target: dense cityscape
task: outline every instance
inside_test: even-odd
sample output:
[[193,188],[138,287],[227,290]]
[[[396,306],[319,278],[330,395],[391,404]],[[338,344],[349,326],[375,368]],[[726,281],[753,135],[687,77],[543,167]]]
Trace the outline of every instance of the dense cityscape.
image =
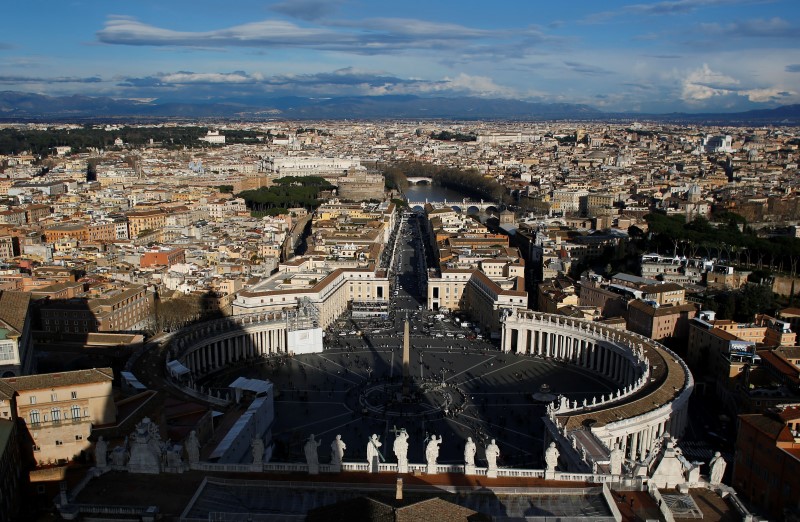
[[[533,515],[683,519],[714,511],[720,520],[791,517],[796,513],[800,359],[796,336],[800,312],[794,305],[800,250],[796,158],[800,137],[797,127],[710,127],[652,123],[364,121],[273,122],[246,124],[5,124],[1,130],[2,354],[2,511],[7,519],[56,513],[65,518],[207,518],[221,513],[292,514],[321,520],[355,508],[353,493],[335,493],[342,483],[357,493],[376,486],[372,502],[400,507],[404,479],[409,510],[431,496],[424,484],[446,489],[440,513],[526,516],[519,502],[530,503]],[[474,486],[519,489],[519,494],[468,492]],[[546,505],[541,497],[549,486],[562,492]],[[223,500],[241,488],[253,490],[233,503]],[[298,494],[298,480],[313,488]]]
[[299,0],[44,1],[7,3],[0,41],[0,521],[361,522],[690,522],[800,521],[800,3],[790,0],[629,0],[538,2]]

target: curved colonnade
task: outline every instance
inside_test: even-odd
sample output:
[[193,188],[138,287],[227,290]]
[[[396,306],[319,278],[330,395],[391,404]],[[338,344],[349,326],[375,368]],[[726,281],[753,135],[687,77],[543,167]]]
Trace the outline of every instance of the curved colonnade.
[[558,434],[568,439],[577,439],[570,445],[577,450],[581,445],[584,463],[590,459],[601,463],[613,447],[620,446],[628,459],[639,461],[652,454],[659,438],[666,433],[676,436],[682,435],[687,421],[688,401],[695,384],[687,365],[676,354],[659,343],[635,333],[612,328],[593,322],[519,309],[505,319],[501,344],[502,351],[545,357],[568,363],[602,376],[618,385],[619,389],[614,393],[581,403],[563,398],[548,408],[548,416]]
[[174,336],[171,342],[171,357],[190,370],[192,381],[222,369],[231,364],[252,359],[288,353],[288,341],[289,317],[286,312],[270,312],[239,315],[195,325],[184,329]]
[[[693,388],[693,379],[686,364],[674,353],[659,343],[634,333],[607,327],[593,322],[519,309],[504,320],[501,344],[502,351],[543,357],[566,363],[600,375],[619,386],[617,392],[578,403],[563,397],[547,409],[553,430],[567,439],[578,438],[572,449],[583,448],[591,460],[602,463],[612,448],[618,445],[630,460],[642,460],[653,451],[658,439],[666,433],[679,437],[685,428],[689,397]],[[171,341],[171,355],[190,371],[190,382],[241,361],[288,353],[287,338],[289,319],[286,312],[272,312],[236,316],[200,324],[182,330]]]

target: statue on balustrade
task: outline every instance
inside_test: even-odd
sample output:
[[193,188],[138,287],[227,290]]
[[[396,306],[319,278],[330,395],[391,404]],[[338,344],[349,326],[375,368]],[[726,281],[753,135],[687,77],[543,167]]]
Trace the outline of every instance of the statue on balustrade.
[[475,457],[477,449],[476,445],[473,441],[469,436],[465,444],[464,455],[465,466],[475,466]]
[[556,447],[555,442],[551,442],[549,446],[545,452],[545,458],[546,470],[551,472],[555,471],[558,464],[560,453]]
[[379,449],[382,445],[377,434],[373,434],[370,438],[367,445],[366,454],[370,472],[378,472],[378,461],[380,457]]
[[408,460],[407,455],[409,446],[408,441],[409,435],[405,429],[401,429],[396,435],[393,445],[393,451],[397,459],[399,472],[404,473],[408,472]]
[[491,443],[485,448],[485,452],[487,463],[487,467],[490,472],[494,471],[496,474],[497,466],[497,461],[500,455],[500,451],[499,448],[495,442],[495,439],[491,439]]
[[253,459],[252,464],[263,464],[264,452],[265,450],[263,441],[259,436],[251,440],[251,450]]
[[713,485],[719,485],[722,481],[726,467],[726,460],[722,457],[720,452],[715,452],[714,456],[709,464],[710,468],[710,483]]
[[331,462],[334,466],[341,467],[342,462],[346,445],[341,439],[341,435],[336,435],[335,439],[331,442]]
[[101,435],[95,445],[95,459],[96,467],[102,469],[107,468],[107,443]]
[[200,458],[200,444],[195,430],[192,430],[189,435],[185,443],[186,450],[188,461],[190,465],[198,463]]
[[622,474],[623,452],[617,444],[612,450],[609,455],[609,468],[611,475],[618,476]]
[[439,454],[439,446],[442,441],[442,437],[437,437],[435,434],[430,436],[430,438],[426,446],[426,452],[425,452],[427,463],[428,469],[428,473],[435,473],[438,458]]
[[321,441],[315,440],[314,434],[311,434],[304,446],[304,451],[310,475],[319,473],[318,451],[318,447],[321,445]]

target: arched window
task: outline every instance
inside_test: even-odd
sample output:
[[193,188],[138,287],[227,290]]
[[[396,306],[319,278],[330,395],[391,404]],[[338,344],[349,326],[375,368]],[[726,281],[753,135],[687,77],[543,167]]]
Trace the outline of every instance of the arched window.
[[79,406],[77,405],[72,405],[71,408],[71,418],[74,419],[80,419],[81,415],[81,410]]
[[57,408],[52,408],[51,411],[51,420],[54,422],[59,422],[61,419],[61,410]]
[[39,410],[31,410],[30,413],[30,421],[32,425],[38,425],[40,422],[40,414]]

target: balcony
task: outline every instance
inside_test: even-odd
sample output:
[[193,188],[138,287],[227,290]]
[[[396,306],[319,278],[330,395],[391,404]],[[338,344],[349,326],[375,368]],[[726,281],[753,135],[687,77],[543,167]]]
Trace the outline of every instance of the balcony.
[[69,425],[74,425],[87,423],[91,423],[91,418],[87,416],[80,417],[64,419],[40,421],[36,422],[27,421],[28,427],[31,429],[54,428]]

